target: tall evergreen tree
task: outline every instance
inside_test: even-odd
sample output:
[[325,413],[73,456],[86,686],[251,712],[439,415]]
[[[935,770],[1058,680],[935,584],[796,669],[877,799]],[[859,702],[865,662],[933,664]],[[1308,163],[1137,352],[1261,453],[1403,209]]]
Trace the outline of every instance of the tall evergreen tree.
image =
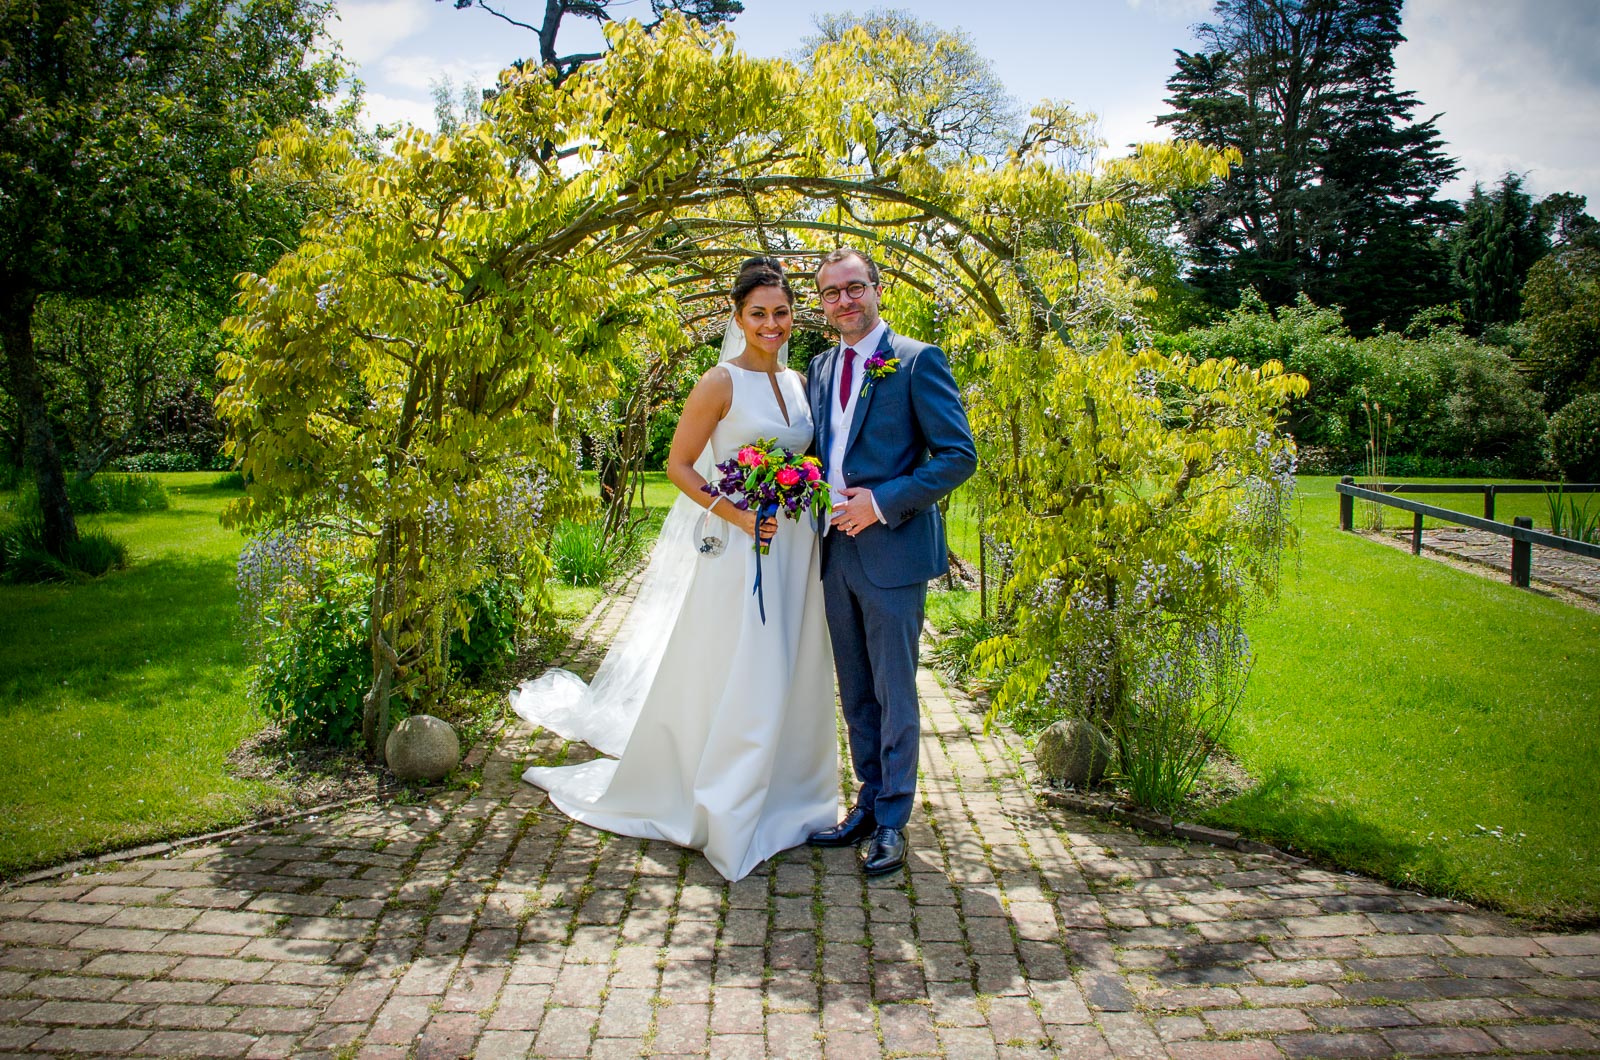
[[1416,97],[1393,86],[1393,51],[1400,42],[1401,0],[1217,0],[1213,21],[1197,28],[1203,49],[1178,53],[1177,70],[1168,82],[1172,112],[1157,119],[1185,139],[1240,152],[1243,160],[1226,179],[1179,202],[1179,216],[1193,259],[1192,282],[1217,306],[1232,306],[1245,287],[1254,287],[1271,304],[1287,304],[1302,292],[1320,304],[1341,304],[1353,330],[1404,326],[1417,309],[1450,298],[1448,263],[1437,236],[1458,209],[1436,193],[1459,169],[1444,153],[1435,120],[1412,121]]
[[1515,322],[1520,312],[1522,286],[1532,266],[1549,251],[1550,243],[1546,228],[1537,214],[1531,196],[1522,189],[1522,177],[1507,173],[1492,193],[1475,184],[1464,211],[1462,221],[1448,236],[1454,274],[1461,291],[1468,327],[1476,332],[1497,324]]

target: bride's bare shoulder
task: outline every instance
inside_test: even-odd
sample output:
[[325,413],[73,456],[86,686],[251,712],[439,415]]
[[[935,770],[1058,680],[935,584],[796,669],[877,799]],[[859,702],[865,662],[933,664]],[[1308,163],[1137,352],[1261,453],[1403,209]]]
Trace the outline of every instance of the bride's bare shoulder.
[[711,393],[731,395],[733,384],[732,378],[733,368],[725,362],[713,365],[705,371],[697,382],[694,389],[699,390],[704,389]]
[[718,418],[725,414],[731,406],[733,395],[732,371],[725,365],[719,363],[704,372],[691,391],[685,404],[685,413],[706,409],[715,410]]

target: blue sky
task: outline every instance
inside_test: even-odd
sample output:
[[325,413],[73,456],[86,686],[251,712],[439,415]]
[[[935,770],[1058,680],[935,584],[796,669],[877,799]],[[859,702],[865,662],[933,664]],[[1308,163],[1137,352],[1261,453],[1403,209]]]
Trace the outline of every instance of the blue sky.
[[[1600,36],[1600,0],[1406,0],[1403,28],[1409,39],[1396,54],[1396,84],[1419,95],[1422,115],[1441,113],[1440,129],[1466,172],[1446,193],[1462,197],[1474,179],[1492,183],[1506,170],[1524,173],[1535,195],[1567,190],[1589,195],[1591,214],[1600,215],[1600,65],[1592,58]],[[965,30],[981,53],[992,60],[1013,96],[1025,105],[1046,98],[1065,100],[1100,116],[1102,134],[1114,153],[1128,143],[1161,137],[1152,120],[1161,112],[1174,49],[1193,47],[1192,26],[1210,14],[1210,0],[919,0],[896,4],[937,25]],[[368,113],[375,120],[433,126],[430,84],[444,76],[459,84],[489,85],[500,66],[536,51],[534,36],[478,10],[456,11],[448,0],[338,0],[335,32],[366,86]],[[746,11],[731,24],[744,49],[757,56],[789,55],[812,28],[815,13],[867,9],[871,5],[798,0],[745,0]],[[560,38],[564,52],[585,49],[597,39],[588,24],[570,19]],[[543,12],[543,0],[491,0],[492,6],[531,23]],[[643,0],[615,7],[616,12],[649,11]]]

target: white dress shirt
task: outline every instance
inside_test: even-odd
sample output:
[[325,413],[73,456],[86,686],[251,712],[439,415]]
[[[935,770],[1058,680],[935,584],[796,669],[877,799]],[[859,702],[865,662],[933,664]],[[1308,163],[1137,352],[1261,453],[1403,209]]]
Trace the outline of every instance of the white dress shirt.
[[[867,359],[876,354],[887,326],[881,318],[877,325],[858,342],[848,346],[855,351],[850,390],[841,408],[840,398],[846,345],[842,341],[835,361],[829,409],[830,420],[829,449],[827,456],[828,480],[834,503],[843,503],[846,484],[842,467],[850,428],[866,375],[864,368]],[[874,497],[872,500],[873,510],[879,522],[885,521]]]

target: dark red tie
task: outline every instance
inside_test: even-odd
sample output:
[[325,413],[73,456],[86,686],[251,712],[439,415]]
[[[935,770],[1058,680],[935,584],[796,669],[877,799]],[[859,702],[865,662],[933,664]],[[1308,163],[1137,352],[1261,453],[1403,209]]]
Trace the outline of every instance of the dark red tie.
[[853,376],[853,364],[856,354],[853,348],[845,348],[844,353],[844,361],[839,396],[841,410],[847,408],[849,398],[852,392]]

